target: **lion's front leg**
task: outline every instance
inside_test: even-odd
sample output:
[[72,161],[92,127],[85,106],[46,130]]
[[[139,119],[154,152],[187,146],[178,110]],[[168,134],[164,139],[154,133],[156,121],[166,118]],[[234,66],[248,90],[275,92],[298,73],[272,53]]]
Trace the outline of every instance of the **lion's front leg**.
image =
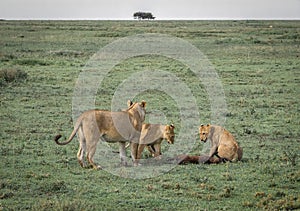
[[142,153],[146,145],[147,144],[139,144],[138,146],[137,155],[137,159],[140,160],[142,156]]
[[133,162],[134,166],[138,166],[138,158],[137,160],[138,156],[138,148],[139,144],[134,142],[131,142],[131,155]]
[[209,156],[202,157],[201,161],[202,163],[206,163],[216,154],[218,147],[217,145],[213,145],[210,150]]
[[119,142],[119,152],[122,165],[127,166],[126,155],[126,153],[125,142]]
[[155,151],[154,156],[156,159],[161,159],[161,145],[159,144],[155,144],[154,147]]

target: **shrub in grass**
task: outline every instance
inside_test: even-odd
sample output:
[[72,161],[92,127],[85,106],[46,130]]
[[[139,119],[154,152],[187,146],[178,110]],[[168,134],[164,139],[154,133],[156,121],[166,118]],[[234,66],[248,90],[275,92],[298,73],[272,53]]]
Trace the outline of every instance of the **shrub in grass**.
[[49,65],[49,62],[43,60],[35,59],[18,59],[20,60],[16,60],[15,59],[14,64],[18,65],[33,66],[38,65],[42,66],[46,66]]
[[13,68],[9,68],[11,69],[4,69],[0,70],[0,86],[3,86],[7,84],[7,83],[18,82],[25,80],[27,77],[27,73],[24,71],[19,69]]

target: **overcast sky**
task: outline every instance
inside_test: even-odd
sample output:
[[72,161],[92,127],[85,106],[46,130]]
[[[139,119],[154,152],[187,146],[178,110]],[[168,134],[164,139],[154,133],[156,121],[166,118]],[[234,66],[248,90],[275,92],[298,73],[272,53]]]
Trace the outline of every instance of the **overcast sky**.
[[300,0],[167,0],[80,0],[0,0],[0,19],[124,19],[128,20],[133,19],[133,13],[139,11],[151,12],[158,20],[173,19],[296,19],[300,20]]

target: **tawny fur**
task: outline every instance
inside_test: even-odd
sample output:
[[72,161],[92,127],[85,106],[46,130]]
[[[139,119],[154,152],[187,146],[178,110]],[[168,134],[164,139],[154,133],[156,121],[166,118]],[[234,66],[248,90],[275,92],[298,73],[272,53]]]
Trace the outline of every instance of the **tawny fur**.
[[96,165],[93,159],[99,139],[103,141],[114,143],[115,142],[120,142],[120,157],[123,164],[126,165],[125,142],[131,142],[131,156],[135,165],[136,163],[138,144],[143,122],[145,118],[145,110],[146,102],[142,101],[141,103],[131,103],[131,105],[126,111],[115,112],[100,110],[90,110],[85,112],[80,115],[68,140],[62,143],[58,141],[61,135],[57,135],[54,140],[57,144],[62,145],[69,144],[78,132],[80,146],[77,155],[78,161],[82,167],[85,167],[84,157],[86,151],[88,162],[95,168],[102,168]]
[[220,126],[207,124],[209,125],[201,125],[199,128],[200,137],[200,141],[206,142],[207,140],[211,141],[211,148],[209,153],[208,158],[205,162],[210,159],[215,155],[224,160],[233,161],[237,161],[242,159],[243,151],[243,149],[239,146],[234,137],[230,132]]
[[170,144],[173,144],[174,142],[175,135],[174,130],[174,125],[170,125],[152,124],[143,124],[139,143],[137,159],[140,159],[145,146],[147,146],[149,151],[154,156],[152,157],[157,157],[161,155],[161,144],[164,139]]

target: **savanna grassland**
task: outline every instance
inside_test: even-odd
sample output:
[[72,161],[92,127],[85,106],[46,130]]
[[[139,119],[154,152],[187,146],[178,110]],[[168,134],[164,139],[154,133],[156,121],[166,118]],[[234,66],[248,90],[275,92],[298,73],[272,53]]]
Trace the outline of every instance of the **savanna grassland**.
[[[0,133],[1,142],[0,153],[1,158],[0,171],[0,210],[253,210],[287,210],[300,209],[300,171],[299,167],[300,145],[300,85],[300,21],[9,21],[1,20],[0,25]],[[76,140],[64,147],[56,145],[53,140],[54,136],[59,133],[67,137],[73,129],[72,112],[72,99],[77,78],[90,58],[102,47],[120,38],[141,33],[160,33],[178,37],[191,43],[205,54],[218,74],[223,86],[227,107],[225,127],[233,133],[244,150],[244,156],[241,162],[215,165],[181,165],[155,178],[143,179],[134,179],[118,177],[104,170],[83,169],[79,166],[76,156],[79,144]],[[206,91],[188,68],[177,61],[159,56],[145,55],[125,60],[113,68],[97,93],[96,108],[111,109],[111,100],[117,86],[133,72],[156,69],[172,72],[188,85],[197,101],[200,112],[200,123],[210,123],[210,104]],[[143,99],[147,100],[147,112],[163,112],[167,120],[177,123],[176,133],[180,133],[180,121],[179,112],[174,101],[168,94],[153,90],[137,95],[137,100]],[[188,154],[199,155],[203,147],[197,134],[199,125],[191,125],[195,130],[194,138],[195,146]],[[184,144],[185,140],[176,140],[177,146]],[[170,147],[163,141],[163,152]],[[126,101],[121,107],[126,108]]]

